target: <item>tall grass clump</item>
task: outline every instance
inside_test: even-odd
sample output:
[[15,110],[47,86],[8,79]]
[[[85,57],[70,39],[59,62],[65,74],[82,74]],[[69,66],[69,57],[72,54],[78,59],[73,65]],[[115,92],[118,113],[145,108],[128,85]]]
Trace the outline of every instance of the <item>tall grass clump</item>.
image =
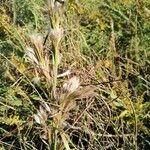
[[45,1],[37,0],[15,0],[9,1],[3,0],[0,5],[0,62],[1,66],[0,73],[0,149],[25,150],[69,150],[73,149],[80,150],[121,150],[136,149],[147,150],[150,146],[149,126],[150,90],[150,71],[149,34],[150,2],[147,0],[120,0],[116,1],[108,0],[79,0],[49,0]]

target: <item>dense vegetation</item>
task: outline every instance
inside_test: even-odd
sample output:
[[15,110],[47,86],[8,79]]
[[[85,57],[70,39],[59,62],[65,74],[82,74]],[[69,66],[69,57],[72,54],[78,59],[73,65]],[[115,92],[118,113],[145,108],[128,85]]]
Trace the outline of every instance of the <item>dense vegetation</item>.
[[62,0],[54,2],[54,0],[1,0],[0,7],[0,62],[1,66],[0,73],[0,150],[71,150],[138,150],[148,150],[150,147],[150,49],[150,0],[69,0],[64,3]]

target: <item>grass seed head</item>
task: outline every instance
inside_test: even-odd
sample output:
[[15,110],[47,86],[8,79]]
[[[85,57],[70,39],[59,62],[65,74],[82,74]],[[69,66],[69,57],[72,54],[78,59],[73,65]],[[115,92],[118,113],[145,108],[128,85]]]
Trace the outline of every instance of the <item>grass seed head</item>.
[[40,35],[36,34],[32,34],[30,37],[31,41],[35,46],[37,49],[42,50],[43,50],[43,37]]
[[26,50],[26,54],[28,57],[30,61],[30,62],[38,64],[38,61],[35,55],[35,52],[33,48],[29,47],[27,47]]
[[79,87],[80,83],[79,78],[78,78],[75,76],[71,78],[71,80],[70,78],[68,82],[63,85],[64,92],[65,91],[69,92],[67,93],[72,93],[76,91]]
[[34,118],[37,123],[40,124],[44,125],[47,120],[48,116],[45,109],[44,110],[43,106],[40,106],[39,110],[37,114],[34,114]]
[[57,43],[58,44],[62,38],[63,37],[64,29],[62,28],[56,27],[58,28],[53,29],[50,34],[51,39],[53,43]]

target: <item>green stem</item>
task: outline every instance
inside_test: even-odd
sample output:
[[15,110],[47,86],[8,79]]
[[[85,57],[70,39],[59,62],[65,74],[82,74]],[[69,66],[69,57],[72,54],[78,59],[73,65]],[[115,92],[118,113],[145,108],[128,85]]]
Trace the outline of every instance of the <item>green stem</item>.
[[54,61],[53,74],[53,97],[56,98],[56,92],[57,82],[58,68],[58,59],[59,53],[58,49],[58,45],[57,43],[54,47]]
[[57,136],[58,132],[56,128],[54,126],[53,131],[52,140],[51,149],[53,150],[57,150],[57,139],[58,137]]
[[57,129],[55,129],[54,136],[54,150],[57,150]]
[[12,4],[13,16],[13,23],[15,26],[16,22],[16,0],[13,0]]

